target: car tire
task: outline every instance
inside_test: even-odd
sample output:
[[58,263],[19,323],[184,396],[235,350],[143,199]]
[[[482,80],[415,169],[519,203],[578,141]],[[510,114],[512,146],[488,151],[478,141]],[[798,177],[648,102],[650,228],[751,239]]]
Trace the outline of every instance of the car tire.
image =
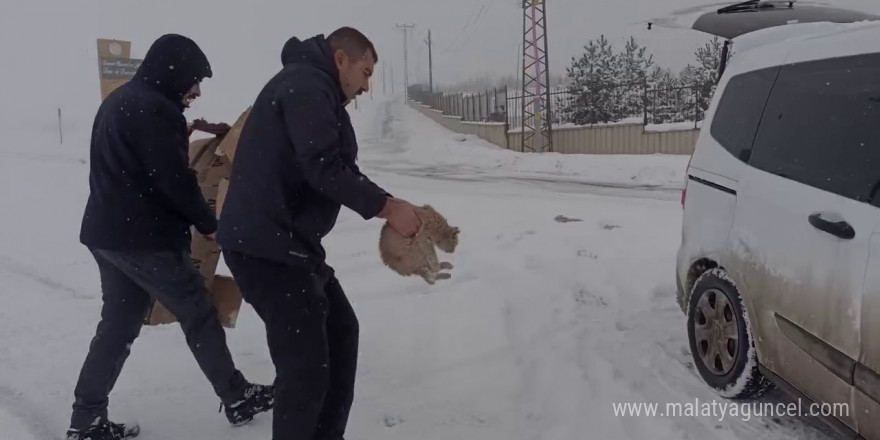
[[695,366],[704,381],[723,397],[733,399],[746,399],[759,397],[772,388],[774,384],[759,371],[752,329],[738,289],[724,270],[716,268],[707,271],[700,276],[695,283],[688,302],[688,317],[687,322],[689,343]]

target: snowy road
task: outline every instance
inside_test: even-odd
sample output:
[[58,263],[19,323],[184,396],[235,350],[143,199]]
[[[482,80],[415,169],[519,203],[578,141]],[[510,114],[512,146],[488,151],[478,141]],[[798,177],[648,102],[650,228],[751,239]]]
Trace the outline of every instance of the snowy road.
[[461,165],[431,166],[422,166],[413,164],[400,163],[392,165],[374,165],[373,169],[377,171],[399,175],[434,180],[487,184],[499,184],[504,187],[530,188],[550,192],[559,192],[602,195],[632,198],[648,198],[664,200],[674,200],[680,197],[681,189],[651,185],[630,185],[619,183],[593,182],[586,180],[553,175],[502,173],[493,173],[476,167]]
[[[352,112],[362,144],[360,164],[365,172],[398,197],[432,205],[463,230],[459,250],[447,259],[455,264],[452,279],[432,287],[414,278],[402,279],[381,266],[376,250],[380,222],[366,222],[346,210],[327,242],[328,252],[361,321],[360,371],[348,439],[493,440],[654,439],[833,439],[817,421],[801,418],[693,416],[616,417],[614,403],[662,403],[722,402],[699,379],[688,354],[684,318],[674,301],[673,269],[681,216],[678,193],[686,157],[603,158],[519,155],[498,149],[479,140],[450,133],[401,103],[365,103]],[[81,212],[87,192],[87,166],[75,155],[26,150],[0,151],[0,206],[5,206],[0,237],[0,277],[4,282],[0,329],[0,440],[58,439],[66,427],[74,382],[99,313],[100,295],[95,265],[77,240]],[[217,410],[219,404],[189,354],[177,325],[143,329],[110,402],[113,418],[140,420],[143,439],[269,439],[271,419],[263,416],[247,427],[231,429]],[[271,382],[273,371],[259,319],[246,305],[236,329],[228,331],[230,347],[240,367],[251,380]],[[777,392],[768,401],[785,401]]]

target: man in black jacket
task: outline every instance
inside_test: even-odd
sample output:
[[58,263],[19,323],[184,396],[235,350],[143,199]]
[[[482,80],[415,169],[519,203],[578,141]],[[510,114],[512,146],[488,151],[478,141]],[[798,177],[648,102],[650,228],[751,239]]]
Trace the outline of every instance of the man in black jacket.
[[204,199],[188,161],[188,131],[183,111],[200,93],[199,82],[213,75],[207,58],[193,41],[183,36],[170,34],[161,37],[150,47],[135,77],[109,95],[98,109],[92,132],[89,183],[91,188],[81,227],[81,241],[93,254],[100,272],[103,300],[101,319],[79,375],[68,440],[118,440],[137,436],[140,427],[110,422],[107,415],[108,396],[139,333],[153,296],[177,317],[194,357],[225,407],[229,422],[236,425],[250,421],[256,413],[269,410],[274,400],[272,387],[248,383],[233,363],[216,310],[205,295],[203,279],[190,261],[191,225],[208,237],[216,231],[216,218]]
[[411,203],[394,198],[361,173],[356,164],[358,145],[345,105],[367,90],[377,57],[375,48],[362,33],[346,26],[324,38],[321,34],[302,42],[292,37],[282,51],[283,68],[261,90],[244,125],[236,153],[229,189],[219,224],[218,238],[224,250],[224,258],[242,290],[243,295],[265,322],[270,353],[276,368],[276,398],[273,421],[273,440],[342,440],[352,402],[358,347],[358,320],[331,267],[327,265],[322,240],[333,228],[343,204],[365,219],[384,218],[403,236],[413,236],[421,225]]

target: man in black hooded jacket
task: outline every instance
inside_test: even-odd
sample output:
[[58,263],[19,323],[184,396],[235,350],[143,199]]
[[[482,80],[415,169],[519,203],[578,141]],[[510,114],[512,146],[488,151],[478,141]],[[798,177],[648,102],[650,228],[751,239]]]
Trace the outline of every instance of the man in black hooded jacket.
[[250,421],[255,414],[271,409],[274,399],[272,387],[248,383],[234,365],[215,309],[205,296],[203,279],[190,261],[191,226],[207,236],[216,231],[216,218],[204,199],[188,161],[188,131],[183,111],[200,93],[200,81],[213,75],[207,57],[193,41],[180,35],[168,34],[153,42],[134,78],[109,95],[98,109],[92,131],[89,184],[91,189],[81,227],[80,241],[93,253],[100,273],[103,301],[102,315],[77,381],[70,428],[66,436],[70,440],[118,440],[137,436],[139,426],[110,422],[107,415],[108,396],[140,331],[152,297],[157,299],[177,317],[195,359],[225,407],[229,422],[236,425]]
[[372,43],[359,31],[345,27],[334,32],[325,39],[322,34],[302,42],[293,37],[285,44],[282,54],[283,67],[260,92],[243,127],[233,165],[229,189],[219,223],[218,238],[224,250],[224,258],[242,290],[244,298],[265,322],[270,353],[276,368],[276,398],[273,420],[273,440],[342,440],[353,398],[358,345],[358,320],[332,268],[326,262],[321,240],[333,229],[342,205],[366,219],[384,218],[403,236],[413,236],[421,225],[411,204],[393,197],[362,174],[355,162],[359,148],[345,105],[369,88],[369,80],[378,57]]

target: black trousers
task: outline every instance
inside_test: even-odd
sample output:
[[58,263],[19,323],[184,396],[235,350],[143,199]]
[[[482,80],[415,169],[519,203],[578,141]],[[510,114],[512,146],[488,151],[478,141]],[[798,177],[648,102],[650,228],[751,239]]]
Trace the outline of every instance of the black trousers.
[[273,418],[273,440],[342,440],[352,403],[357,361],[359,325],[355,314],[332,269],[328,266],[288,266],[225,250],[224,259],[241,289],[244,300],[251,304],[265,323],[270,354],[276,368],[275,399]]
[[155,297],[177,317],[189,347],[202,371],[224,403],[234,402],[241,397],[247,384],[242,374],[236,369],[226,343],[226,335],[217,317],[216,310],[204,294],[203,279],[193,266],[188,254],[171,252],[150,253],[97,250],[92,250],[100,272],[103,301],[100,321],[81,370],[75,390],[71,428],[85,429],[93,423],[107,420],[108,395],[112,390],[127,358],[132,344],[139,334],[151,301],[151,296]]

